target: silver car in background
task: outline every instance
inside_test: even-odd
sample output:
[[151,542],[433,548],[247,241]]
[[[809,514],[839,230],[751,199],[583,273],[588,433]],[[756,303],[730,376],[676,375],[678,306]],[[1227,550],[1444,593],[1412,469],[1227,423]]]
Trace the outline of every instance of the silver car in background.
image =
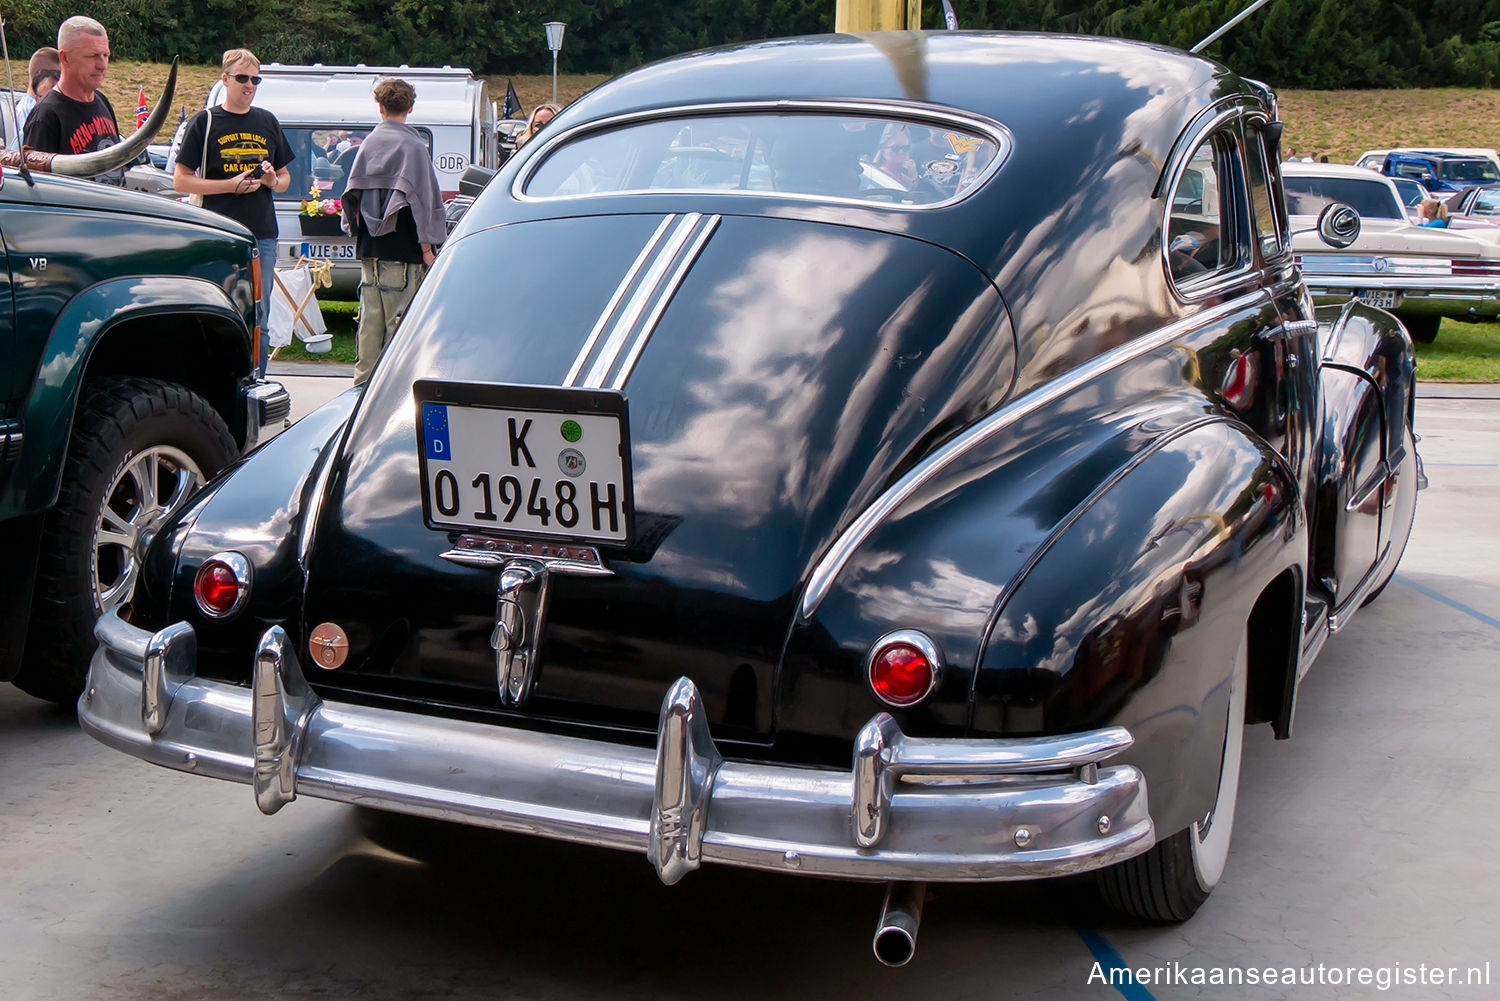
[[[1471,321],[1500,317],[1500,227],[1456,230],[1418,227],[1411,221],[1393,180],[1360,167],[1334,164],[1285,163],[1281,166],[1294,233],[1293,248],[1310,291],[1318,303],[1340,302],[1355,298],[1397,314],[1415,341],[1429,343],[1435,340],[1443,316]],[[1315,231],[1318,212],[1333,201],[1351,204],[1361,215],[1362,227],[1358,240],[1347,249],[1333,250],[1320,241]]]

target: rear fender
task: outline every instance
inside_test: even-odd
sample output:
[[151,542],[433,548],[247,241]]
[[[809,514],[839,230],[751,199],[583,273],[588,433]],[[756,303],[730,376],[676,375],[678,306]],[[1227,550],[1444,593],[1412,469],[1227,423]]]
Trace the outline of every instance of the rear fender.
[[[202,670],[223,672],[223,680],[247,681],[251,666],[249,653],[268,626],[281,625],[294,637],[298,635],[305,576],[300,558],[326,486],[323,473],[338,450],[361,390],[356,387],[326,403],[234,465],[200,494],[163,531],[150,550],[138,584],[135,623],[154,630],[176,621],[189,621],[196,631]],[[193,578],[206,559],[221,551],[236,551],[248,559],[252,575],[252,592],[246,607],[230,621],[209,621],[198,611],[193,598]]]
[[[243,442],[244,416],[234,404],[237,384],[250,374],[249,336],[242,307],[219,285],[199,278],[154,276],[125,278],[99,283],[76,296],[59,314],[46,343],[23,416],[26,431],[22,453],[10,476],[19,509],[4,514],[37,512],[51,507],[58,494],[66,449],[85,380],[108,375],[139,375],[176,380],[201,393],[219,412],[239,440]],[[162,325],[171,326],[183,335],[170,338],[156,336]]]
[[[991,626],[975,681],[974,733],[1051,734],[1116,725],[1128,727],[1137,742],[1118,759],[1139,766],[1147,777],[1153,816],[1164,833],[1182,829],[1209,810],[1215,796],[1224,729],[1227,691],[1234,660],[1260,598],[1277,579],[1300,583],[1308,536],[1294,474],[1279,456],[1238,422],[1214,417],[1180,429],[1138,456],[1046,540],[1007,589]],[[1290,621],[1257,624],[1277,627],[1278,642],[1251,644],[1266,662],[1251,664],[1251,705],[1271,703],[1294,671],[1300,592],[1292,600],[1264,606]]]
[[[976,669],[1001,599],[1039,551],[1117,475],[1178,429],[1213,418],[1213,404],[1193,388],[1130,399],[1134,387],[1165,384],[1174,372],[1180,379],[1181,357],[1168,354],[1148,364],[1162,366],[1161,373],[1119,372],[1097,393],[1072,394],[1026,416],[942,470],[879,524],[850,556],[808,619],[799,621],[792,631],[778,684],[778,734],[842,737],[845,758],[848,738],[875,712],[890,711],[906,733],[934,736],[970,734]],[[894,628],[919,629],[936,641],[944,662],[940,688],[920,706],[899,711],[877,701],[864,678],[863,658],[877,638]],[[977,729],[982,736],[1038,733],[1028,724],[1012,731],[1010,721],[987,718]]]

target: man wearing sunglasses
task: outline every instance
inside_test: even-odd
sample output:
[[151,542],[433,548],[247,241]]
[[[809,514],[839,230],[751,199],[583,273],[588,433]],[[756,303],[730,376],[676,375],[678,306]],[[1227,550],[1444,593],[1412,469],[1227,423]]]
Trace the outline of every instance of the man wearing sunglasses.
[[[223,104],[202,111],[191,120],[179,146],[173,177],[175,191],[202,196],[202,207],[240,221],[255,236],[264,275],[259,321],[263,330],[267,325],[277,249],[277,225],[272,194],[287,190],[291,180],[286,166],[295,157],[276,117],[266,109],[251,106],[261,80],[259,59],[247,49],[226,50],[222,59]],[[269,338],[262,336],[259,372],[264,376],[269,350]]]
[[[58,84],[37,102],[26,118],[23,133],[24,144],[42,152],[77,155],[97,151],[119,144],[120,135],[111,104],[99,90],[107,72],[110,53],[107,32],[99,22],[87,16],[73,16],[64,21],[59,28],[57,43],[60,71]],[[124,166],[93,178],[102,183],[124,185]]]

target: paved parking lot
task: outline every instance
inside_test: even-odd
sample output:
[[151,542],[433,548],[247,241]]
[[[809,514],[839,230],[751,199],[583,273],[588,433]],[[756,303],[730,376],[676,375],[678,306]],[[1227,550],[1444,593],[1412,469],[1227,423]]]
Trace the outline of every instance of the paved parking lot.
[[[896,971],[877,966],[869,951],[880,888],[706,869],[664,888],[644,858],[362,814],[341,805],[298,800],[270,819],[255,810],[249,788],[158,770],[82,737],[73,719],[0,685],[0,998],[21,999],[522,998],[743,998],[893,995],[923,998],[1493,999],[1499,997],[1500,780],[1492,763],[1500,704],[1500,503],[1500,399],[1450,398],[1421,398],[1417,422],[1432,488],[1422,496],[1408,555],[1388,592],[1329,643],[1303,688],[1293,741],[1276,743],[1264,726],[1249,732],[1235,841],[1224,883],[1194,921],[1179,927],[1141,927],[1101,916],[1086,882],[933,889],[912,963]],[[300,411],[347,385],[343,380],[290,378]],[[1193,985],[1193,977],[1264,976],[1268,968],[1294,984]],[[1115,966],[1148,971],[1150,983],[1106,983]]]

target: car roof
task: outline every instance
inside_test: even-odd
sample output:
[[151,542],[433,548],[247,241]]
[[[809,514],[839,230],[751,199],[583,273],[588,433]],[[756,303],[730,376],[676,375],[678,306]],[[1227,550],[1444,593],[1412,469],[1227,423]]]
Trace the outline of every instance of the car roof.
[[758,42],[690,53],[628,72],[569,106],[564,113],[570,121],[583,114],[596,117],[686,104],[684,93],[700,104],[783,98],[790,100],[853,98],[947,106],[989,116],[1018,131],[1032,125],[1055,131],[1059,106],[1071,98],[1082,113],[1071,127],[1119,133],[1118,121],[1134,107],[1168,109],[1217,76],[1234,77],[1229,71],[1210,60],[1165,47],[1121,39],[1000,32],[933,32],[881,32],[878,36],[835,34]]
[[[412,84],[418,95],[408,122],[414,126],[457,123],[466,124],[473,120],[478,91],[487,85],[467,68],[453,67],[290,65],[271,63],[260,66],[261,81],[252,104],[271,111],[283,125],[313,124],[372,125],[380,121],[372,90],[380,80],[396,76]],[[217,81],[208,99],[214,104],[222,102],[222,81]]]
[[1351,165],[1326,163],[1287,162],[1280,166],[1284,177],[1303,175],[1329,177],[1340,177],[1364,180],[1377,180],[1389,183],[1390,179],[1367,168]]

